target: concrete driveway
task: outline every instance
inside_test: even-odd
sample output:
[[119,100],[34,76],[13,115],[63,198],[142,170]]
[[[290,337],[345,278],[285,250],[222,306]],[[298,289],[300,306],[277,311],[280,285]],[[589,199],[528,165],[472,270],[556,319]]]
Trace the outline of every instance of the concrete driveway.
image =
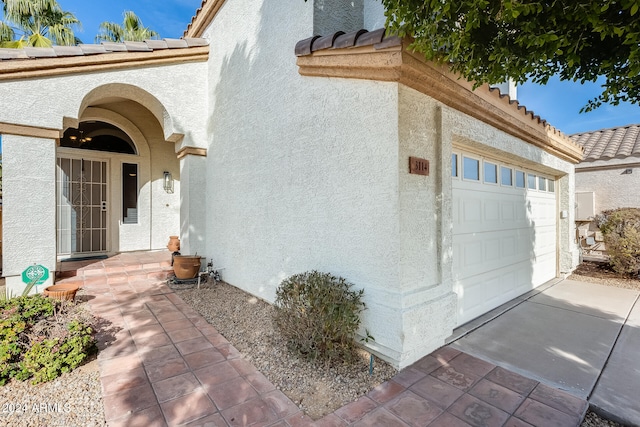
[[540,288],[455,331],[450,346],[454,348],[588,400],[593,410],[614,420],[629,425],[640,425],[640,304],[638,300],[640,292],[571,280],[564,280]]

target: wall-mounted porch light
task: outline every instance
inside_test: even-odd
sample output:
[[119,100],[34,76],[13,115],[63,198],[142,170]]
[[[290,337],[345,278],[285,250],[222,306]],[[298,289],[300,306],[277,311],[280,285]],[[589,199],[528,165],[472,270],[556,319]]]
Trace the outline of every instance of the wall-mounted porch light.
[[166,193],[170,193],[170,194],[174,192],[174,183],[171,172],[165,171],[164,172],[163,187]]

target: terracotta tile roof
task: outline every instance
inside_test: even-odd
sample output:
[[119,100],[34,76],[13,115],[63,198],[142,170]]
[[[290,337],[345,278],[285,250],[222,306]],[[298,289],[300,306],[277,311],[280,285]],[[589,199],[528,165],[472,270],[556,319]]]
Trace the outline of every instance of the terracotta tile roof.
[[186,36],[191,27],[193,26],[196,20],[202,11],[204,7],[207,2],[207,0],[202,0],[200,7],[196,10],[194,16],[193,14],[192,18],[184,32],[184,36]]
[[613,158],[640,157],[640,124],[623,126],[622,127],[605,129],[575,134],[570,137],[583,147],[585,156],[584,161],[607,160]]
[[389,47],[401,45],[402,41],[398,36],[386,36],[386,29],[382,28],[371,31],[364,30],[364,29],[348,33],[340,31],[324,36],[315,36],[299,41],[295,47],[295,52],[296,56],[303,56],[312,54],[314,52],[327,49],[341,49],[365,46],[372,46],[376,49],[381,49]]
[[190,22],[182,35],[185,37],[201,37],[206,29],[213,20],[224,4],[225,4],[226,0],[202,0],[200,7],[196,11]]
[[82,44],[75,46],[54,46],[50,48],[44,48],[26,47],[22,49],[18,49],[0,48],[0,61],[18,59],[30,59],[95,55],[116,52],[151,52],[155,50],[174,49],[182,49],[208,45],[208,40],[200,38],[184,38],[178,39],[148,40],[141,42],[136,42],[126,41],[122,43],[103,42],[100,44]]

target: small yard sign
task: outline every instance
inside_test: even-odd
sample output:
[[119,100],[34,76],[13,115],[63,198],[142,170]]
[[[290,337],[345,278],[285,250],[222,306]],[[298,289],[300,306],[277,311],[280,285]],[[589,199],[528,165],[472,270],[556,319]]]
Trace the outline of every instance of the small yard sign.
[[45,266],[35,264],[25,269],[22,273],[22,281],[27,284],[36,281],[35,284],[38,285],[43,284],[49,277],[49,271]]

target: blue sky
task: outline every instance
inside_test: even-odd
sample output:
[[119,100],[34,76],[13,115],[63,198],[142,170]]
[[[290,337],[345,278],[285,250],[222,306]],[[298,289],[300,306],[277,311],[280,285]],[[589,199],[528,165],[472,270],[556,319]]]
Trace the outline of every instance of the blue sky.
[[[518,88],[519,102],[565,133],[570,134],[605,128],[623,126],[629,124],[640,124],[640,106],[628,104],[613,106],[606,105],[590,113],[579,113],[580,108],[600,93],[599,83],[584,84],[561,82],[557,79],[553,79],[545,86],[526,84]],[[195,12],[201,4],[201,0],[111,0],[107,2],[98,2],[90,0],[58,0],[63,9],[74,13],[83,25],[83,30],[77,34],[85,43],[93,43],[100,23],[104,21],[122,22],[122,15],[125,10],[133,10],[142,20],[143,24],[160,33],[161,37],[180,38]]]
[[202,2],[201,0],[111,0],[104,2],[92,0],[57,0],[63,10],[71,12],[82,22],[82,30],[76,34],[84,43],[94,43],[100,23],[106,21],[115,22],[121,24],[123,20],[123,12],[130,9],[139,16],[145,26],[149,27],[159,33],[161,37],[172,38],[178,38],[182,36],[184,31]]

